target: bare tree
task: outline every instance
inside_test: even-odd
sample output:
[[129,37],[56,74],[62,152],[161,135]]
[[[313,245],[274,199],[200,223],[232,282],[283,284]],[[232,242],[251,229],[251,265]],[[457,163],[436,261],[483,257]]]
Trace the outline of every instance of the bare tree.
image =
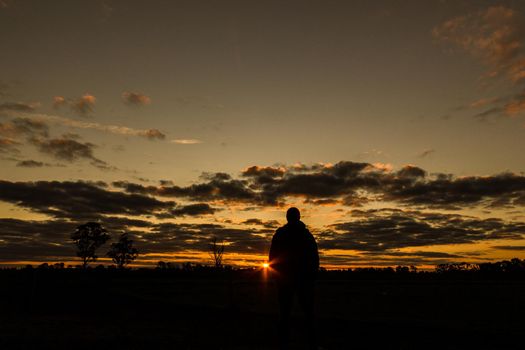
[[71,238],[74,242],[77,248],[77,256],[81,258],[83,268],[86,268],[89,262],[93,262],[97,260],[96,250],[110,239],[110,237],[106,229],[104,229],[100,223],[92,222],[88,222],[88,223],[78,226],[76,230],[71,234]]
[[214,264],[216,268],[221,268],[222,266],[222,261],[225,248],[225,246],[223,242],[219,243],[217,243],[217,239],[215,236],[209,246],[210,255],[213,260]]
[[111,258],[118,268],[122,269],[137,258],[139,253],[137,249],[133,247],[133,240],[129,239],[127,233],[123,233],[120,237],[118,242],[111,244],[110,251],[106,254]]

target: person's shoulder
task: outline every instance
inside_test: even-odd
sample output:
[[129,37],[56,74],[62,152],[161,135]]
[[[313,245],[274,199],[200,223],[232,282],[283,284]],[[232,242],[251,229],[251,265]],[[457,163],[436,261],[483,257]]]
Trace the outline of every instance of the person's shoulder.
[[307,227],[305,225],[304,232],[306,235],[308,239],[312,239],[316,240],[315,239],[313,235]]
[[275,236],[282,236],[287,230],[287,229],[286,225],[279,227],[276,231],[274,235]]

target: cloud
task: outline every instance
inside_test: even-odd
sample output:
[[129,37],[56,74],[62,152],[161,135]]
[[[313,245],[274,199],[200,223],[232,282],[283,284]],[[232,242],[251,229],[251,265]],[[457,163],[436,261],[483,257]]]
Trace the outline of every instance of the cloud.
[[37,114],[31,120],[55,123],[63,126],[82,129],[91,129],[114,134],[126,136],[137,136],[146,138],[152,140],[163,140],[167,136],[157,129],[136,129],[124,126],[103,124],[95,122],[89,122],[72,119],[58,116],[42,114]]
[[21,144],[20,143],[14,140],[7,138],[1,138],[0,136],[0,153],[19,153],[19,150],[15,147]]
[[[45,227],[92,220],[100,221],[116,232],[124,229],[136,235],[138,243],[145,252],[158,253],[193,250],[207,251],[209,240],[215,236],[228,243],[228,252],[266,254],[271,237],[279,222],[255,217],[236,223],[227,220],[222,223],[184,223],[164,222],[169,219],[209,217],[228,205],[239,203],[250,206],[276,205],[298,197],[310,200],[309,204],[331,201],[343,205],[353,206],[351,198],[363,198],[364,202],[383,201],[398,203],[402,207],[395,209],[354,209],[344,216],[344,220],[314,231],[321,249],[325,251],[332,249],[357,250],[361,256],[349,257],[327,257],[324,261],[331,264],[395,264],[402,261],[416,264],[459,259],[466,255],[462,253],[453,254],[412,248],[456,244],[467,244],[503,240],[523,240],[525,233],[525,223],[497,218],[481,218],[446,212],[435,212],[440,208],[483,206],[491,205],[516,207],[525,205],[525,180],[523,176],[508,173],[490,176],[455,177],[451,175],[430,174],[415,165],[408,165],[396,170],[386,170],[370,164],[345,161],[334,164],[259,166],[244,168],[237,179],[226,173],[203,173],[199,182],[188,186],[177,186],[166,180],[160,185],[145,185],[124,181],[116,181],[112,183],[75,181],[47,181],[25,182],[0,181],[0,200],[34,212],[49,215],[51,221],[34,223],[40,232],[52,232]],[[23,236],[35,237],[22,221],[12,220],[2,232],[14,232],[16,227],[20,230],[13,238],[5,239],[17,251],[23,252],[23,242],[36,245],[23,240]],[[166,197],[180,197],[192,202],[179,204]],[[59,243],[61,235],[49,236],[49,242]],[[58,253],[51,247],[49,252]]]
[[525,251],[525,246],[521,245],[513,245],[511,246],[507,245],[503,246],[499,245],[500,246],[492,246],[493,249],[503,250],[516,251]]
[[125,103],[132,106],[142,106],[151,104],[151,97],[147,96],[144,94],[136,92],[135,92],[126,91],[122,93],[122,98]]
[[205,174],[207,181],[206,182],[183,187],[179,186],[145,186],[124,181],[113,182],[112,185],[118,188],[123,188],[126,192],[133,193],[148,194],[157,196],[168,197],[182,197],[194,201],[213,201],[236,202],[252,202],[256,201],[255,192],[247,187],[247,181],[233,179],[227,174],[221,173],[216,174]]
[[510,116],[515,116],[525,111],[525,91],[522,92],[522,93],[518,95],[513,99],[506,104],[505,103],[504,109],[505,113]]
[[268,229],[272,229],[273,230],[278,228],[279,226],[279,222],[275,220],[272,220],[264,221],[260,219],[256,218],[251,218],[239,223],[243,225],[254,226],[262,226]]
[[82,159],[96,160],[93,154],[94,144],[88,142],[84,143],[68,138],[53,138],[55,139],[41,140],[35,140],[34,142],[42,153],[48,154],[57,159],[71,162]]
[[242,171],[241,175],[245,177],[253,177],[259,179],[259,181],[262,179],[269,178],[271,179],[277,177],[281,177],[285,174],[286,169],[282,167],[268,167],[252,166]]
[[352,210],[352,216],[356,218],[351,221],[330,225],[331,230],[323,232],[319,235],[319,246],[323,249],[339,249],[382,252],[400,248],[473,243],[480,241],[503,239],[523,239],[525,235],[525,222],[509,222],[496,218],[483,219],[455,214],[429,213],[414,210],[408,211],[396,209],[373,209],[369,210]]
[[437,208],[452,209],[459,207],[471,207],[477,205],[495,205],[499,202],[497,206],[512,205],[519,205],[518,202],[523,196],[525,192],[525,177],[509,173],[505,173],[491,176],[473,176],[458,178],[453,178],[442,175],[430,180],[417,182],[405,187],[392,183],[383,190],[384,195],[382,199],[400,202],[403,204]]
[[185,145],[189,145],[198,144],[202,143],[202,141],[195,139],[172,139],[174,140],[170,140],[170,143],[180,144]]
[[[115,168],[110,166],[105,162],[95,157],[93,151],[96,146],[92,143],[79,141],[79,136],[75,134],[65,134],[61,137],[55,138],[49,138],[49,125],[40,118],[15,118],[4,123],[0,123],[0,136],[7,136],[6,138],[2,138],[3,142],[2,149],[4,152],[8,150],[15,152],[19,151],[12,145],[21,143],[11,139],[24,138],[31,144],[37,147],[40,152],[49,155],[56,159],[72,162],[84,159],[90,160],[90,164],[102,170],[114,170]],[[27,167],[31,166],[35,167],[37,165],[31,161],[20,161],[17,166]]]
[[74,249],[69,243],[69,236],[76,226],[73,223],[62,220],[37,221],[0,218],[0,224],[2,227],[2,242],[0,245],[0,261],[11,261],[32,260],[41,261],[58,260],[73,256]]
[[21,137],[25,137],[29,139],[36,138],[44,138],[48,137],[49,131],[49,127],[45,122],[28,118],[15,118],[11,120],[0,124],[0,135],[16,138]]
[[430,156],[436,152],[434,149],[427,149],[418,154],[418,157],[421,158],[425,158]]
[[439,174],[430,175],[423,169],[413,165],[407,165],[396,171],[385,169],[372,164],[342,161],[334,165],[292,166],[271,167],[255,166],[242,170],[240,180],[224,173],[204,174],[201,182],[186,186],[169,185],[163,186],[147,186],[125,182],[118,182],[113,185],[131,193],[146,193],[157,196],[174,197],[181,197],[194,201],[218,201],[234,203],[246,203],[265,206],[283,205],[288,198],[303,198],[307,203],[328,204],[339,203],[350,206],[360,206],[369,202],[392,201],[407,206],[426,208],[456,209],[480,206],[505,207],[517,207],[525,205],[525,176],[509,173],[505,173],[488,176],[468,176],[457,178],[451,175]]
[[7,102],[0,104],[0,112],[10,111],[19,112],[33,112],[39,105],[38,103],[34,103],[14,102]]
[[145,137],[151,140],[157,139],[161,140],[165,139],[165,135],[157,129],[146,129],[148,130],[143,130],[137,133],[138,137],[139,136]]
[[468,107],[471,108],[478,108],[498,102],[502,101],[501,100],[501,98],[481,98],[483,99],[479,99],[470,103]]
[[20,182],[0,181],[0,200],[40,213],[46,214],[56,218],[67,219],[76,221],[97,218],[103,215],[134,215],[139,216],[166,213],[175,208],[175,203],[171,201],[161,201],[151,197],[137,194],[130,194],[108,190],[105,183],[94,183],[79,181],[74,182],[68,181],[52,181]]
[[213,214],[215,213],[216,209],[205,203],[195,203],[197,204],[192,204],[178,207],[170,211],[171,216],[197,216]]
[[[231,228],[223,225],[213,224],[191,224],[183,223],[179,224],[169,223],[155,224],[148,221],[123,218],[111,216],[98,219],[107,228],[111,235],[125,230],[133,234],[135,244],[141,253],[152,255],[157,254],[161,255],[194,251],[207,252],[212,237],[216,237],[227,244],[227,253],[266,254],[271,238],[271,234],[265,230]],[[74,248],[69,239],[70,234],[80,222],[73,222],[59,219],[38,221],[10,219],[0,219],[2,230],[2,244],[0,244],[0,261],[58,261],[66,259],[74,259]]]
[[31,168],[42,167],[46,164],[44,163],[39,161],[31,160],[22,160],[24,161],[19,161],[16,166],[19,167],[24,167]]
[[71,102],[71,109],[82,115],[85,115],[93,112],[96,100],[96,97],[90,94],[84,94],[84,95]]
[[503,72],[512,80],[516,82],[525,78],[525,64],[522,50],[523,26],[523,20],[521,14],[511,8],[500,6],[492,6],[474,13],[453,18],[434,28],[432,33],[436,39],[451,43],[479,58],[492,68],[487,76],[497,76]]
[[401,178],[411,178],[415,179],[419,178],[423,178],[427,175],[426,171],[416,166],[411,165],[407,165],[403,167],[397,172],[397,176]]
[[68,103],[65,97],[61,96],[54,96],[53,99],[53,108],[57,109],[67,104]]
[[149,252],[162,250],[171,252],[188,250],[189,249],[207,252],[210,241],[214,237],[227,244],[227,253],[233,253],[256,254],[267,254],[273,232],[272,230],[263,229],[259,230],[253,228],[245,229],[233,228],[217,224],[185,224],[164,223],[156,225],[152,230],[150,234],[144,234],[140,242],[142,248]]
[[68,106],[75,112],[81,115],[85,115],[89,114],[93,112],[96,101],[96,97],[87,93],[82,96],[77,98],[72,99],[59,95],[53,97],[53,108],[58,109],[64,106]]
[[[485,77],[491,78],[501,76],[513,84],[522,83],[525,79],[525,53],[523,49],[525,34],[525,21],[521,13],[505,6],[497,5],[469,14],[451,19],[433,29],[433,37],[444,42],[453,44],[480,59],[490,68]],[[477,108],[492,105],[492,107],[474,116],[483,120],[490,116],[495,116],[505,114],[509,116],[514,116],[525,111],[525,92],[522,92],[512,99],[499,97],[487,99],[480,99],[471,103],[467,108]]]

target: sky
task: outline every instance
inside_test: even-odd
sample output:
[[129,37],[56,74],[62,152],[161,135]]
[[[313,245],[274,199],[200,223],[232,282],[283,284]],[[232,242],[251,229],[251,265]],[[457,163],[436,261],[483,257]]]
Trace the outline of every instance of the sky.
[[[101,222],[115,241],[122,232],[129,232],[141,254],[135,265],[154,265],[158,261],[211,263],[207,248],[214,237],[225,244],[225,264],[256,267],[266,260],[273,232],[285,223],[285,210],[296,205],[319,246],[322,267],[330,268],[411,265],[428,268],[441,263],[465,261],[479,263],[525,256],[525,3],[518,1],[222,1],[0,0],[0,264],[7,266],[56,262],[77,263],[70,235],[78,225],[91,221]],[[105,263],[107,246],[100,249],[100,261]]]

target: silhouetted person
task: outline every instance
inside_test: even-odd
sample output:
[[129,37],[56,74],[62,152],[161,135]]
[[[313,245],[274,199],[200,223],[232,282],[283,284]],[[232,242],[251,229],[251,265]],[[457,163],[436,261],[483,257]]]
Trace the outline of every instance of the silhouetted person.
[[316,241],[305,225],[300,219],[300,213],[297,208],[293,207],[287,210],[286,216],[288,223],[277,230],[273,237],[269,254],[269,260],[277,283],[280,312],[279,339],[281,348],[286,348],[288,343],[289,329],[289,321],[295,295],[297,295],[299,303],[305,313],[306,331],[310,348],[317,349],[314,325],[314,283],[319,266],[319,259]]

